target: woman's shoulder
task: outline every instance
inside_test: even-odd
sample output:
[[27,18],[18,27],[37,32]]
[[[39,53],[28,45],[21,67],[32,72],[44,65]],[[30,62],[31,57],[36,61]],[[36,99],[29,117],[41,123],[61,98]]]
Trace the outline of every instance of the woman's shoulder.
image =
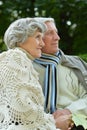
[[13,48],[15,49],[10,49],[1,53],[0,54],[0,64],[5,64],[5,63],[9,65],[14,65],[12,66],[17,65],[18,65],[22,67],[26,64],[31,64],[32,63],[30,59],[27,57],[26,53],[25,53],[21,50],[18,48]]

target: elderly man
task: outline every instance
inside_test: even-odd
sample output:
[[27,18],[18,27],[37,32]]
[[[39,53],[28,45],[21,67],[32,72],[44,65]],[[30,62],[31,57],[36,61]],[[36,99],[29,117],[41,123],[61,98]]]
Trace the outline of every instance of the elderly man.
[[62,129],[63,130],[71,129],[73,125],[73,122],[69,123],[69,117],[71,114],[76,112],[85,115],[87,115],[87,62],[86,64],[83,60],[76,56],[71,56],[65,55],[59,47],[59,42],[60,38],[58,34],[58,30],[57,29],[53,18],[37,18],[39,17],[35,18],[35,19],[42,22],[46,24],[47,28],[47,32],[45,34],[43,38],[45,45],[42,50],[42,57],[36,60],[34,64],[34,65],[36,69],[39,73],[40,82],[43,88],[43,90],[45,97],[45,111],[48,112],[52,113],[56,121],[56,126]]

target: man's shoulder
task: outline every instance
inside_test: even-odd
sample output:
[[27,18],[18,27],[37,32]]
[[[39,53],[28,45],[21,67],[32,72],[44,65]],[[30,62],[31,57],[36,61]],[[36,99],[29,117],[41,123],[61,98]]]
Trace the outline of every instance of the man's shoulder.
[[45,69],[46,68],[42,65],[34,61],[33,64],[34,67],[37,68]]
[[81,63],[79,64],[87,65],[87,62],[86,62],[81,58],[78,56],[69,55],[65,55],[65,56],[68,60],[78,64]]
[[42,65],[35,62],[33,62],[33,65],[36,71],[40,74],[44,74],[45,72],[45,67]]

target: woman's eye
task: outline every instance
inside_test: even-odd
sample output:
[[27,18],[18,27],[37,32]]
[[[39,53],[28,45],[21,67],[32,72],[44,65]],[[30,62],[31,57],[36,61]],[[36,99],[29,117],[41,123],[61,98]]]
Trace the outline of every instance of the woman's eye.
[[36,38],[39,39],[40,37],[40,35],[37,35]]

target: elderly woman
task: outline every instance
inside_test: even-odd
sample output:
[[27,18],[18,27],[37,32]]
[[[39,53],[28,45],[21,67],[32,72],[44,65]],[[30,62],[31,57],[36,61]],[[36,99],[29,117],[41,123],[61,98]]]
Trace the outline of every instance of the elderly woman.
[[34,59],[40,57],[41,55],[41,50],[44,45],[43,41],[42,40],[43,34],[46,30],[46,26],[43,24],[34,20],[33,18],[23,18],[18,20],[17,20],[10,25],[5,33],[4,38],[5,44],[7,45],[8,51],[4,52],[0,55],[0,130],[56,130],[55,123],[53,118],[50,114],[46,114],[44,111],[44,98],[41,87],[38,81],[38,75],[36,71],[34,69],[32,63]]

